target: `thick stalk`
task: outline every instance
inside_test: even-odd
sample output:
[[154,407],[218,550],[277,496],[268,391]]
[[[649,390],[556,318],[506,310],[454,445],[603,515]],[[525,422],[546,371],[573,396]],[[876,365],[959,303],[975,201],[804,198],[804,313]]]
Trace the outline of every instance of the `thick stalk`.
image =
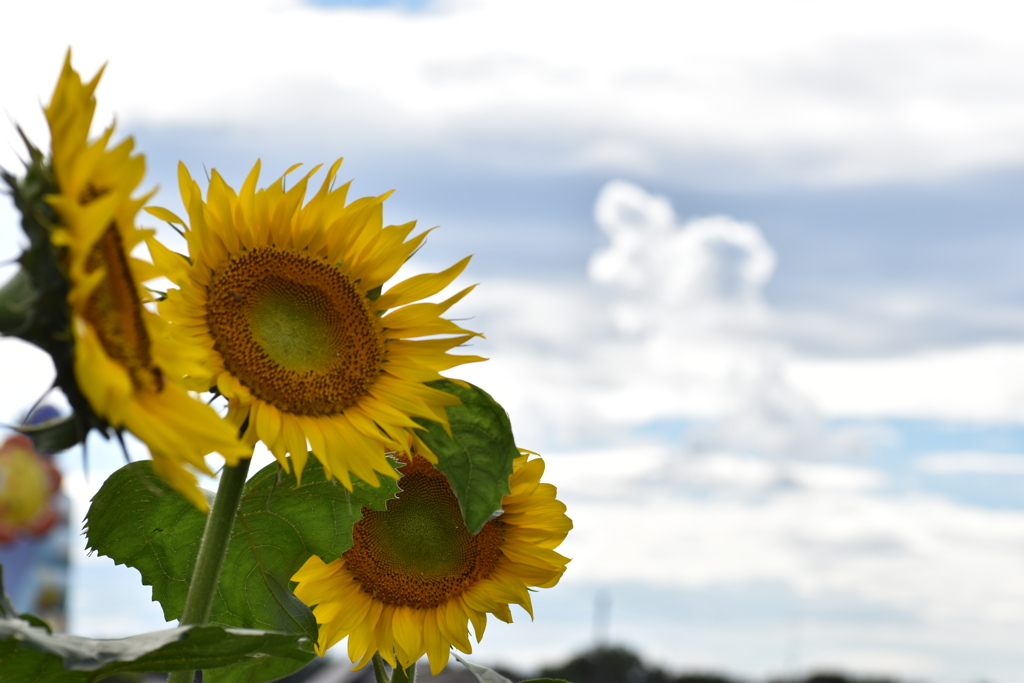
[[397,666],[394,670],[393,669],[391,683],[415,683],[416,673],[416,664],[414,661],[407,670]]
[[372,660],[376,683],[415,683],[416,669],[414,662],[408,669],[403,669],[399,667],[394,668],[390,677],[386,672],[383,661],[379,653],[375,653]]
[[[191,581],[188,590],[182,615],[179,621],[181,625],[204,625],[209,617],[228,546],[233,525],[239,505],[251,459],[245,458],[236,466],[225,466],[219,484],[213,506],[208,516]],[[168,683],[192,683],[195,671],[176,671],[169,674]]]
[[376,683],[391,683],[391,680],[385,669],[383,661],[379,653],[375,653],[372,659],[373,668],[375,676]]

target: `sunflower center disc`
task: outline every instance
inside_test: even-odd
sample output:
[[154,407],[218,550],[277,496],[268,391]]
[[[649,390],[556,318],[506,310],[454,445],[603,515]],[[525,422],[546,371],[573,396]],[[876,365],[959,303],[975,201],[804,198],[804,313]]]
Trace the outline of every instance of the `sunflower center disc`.
[[142,308],[136,285],[131,273],[119,231],[112,224],[103,234],[89,253],[86,263],[86,270],[91,273],[101,268],[105,270],[105,274],[90,293],[83,307],[82,315],[94,329],[104,350],[110,358],[126,369],[136,389],[157,392],[163,387],[161,370],[153,365],[149,335],[142,316]]
[[446,478],[423,458],[417,458],[402,468],[399,483],[402,490],[396,499],[389,501],[385,511],[363,510],[363,518],[353,527],[353,547],[343,554],[345,565],[366,591],[386,604],[424,608],[436,607],[459,595],[490,574],[499,558],[501,545],[501,521],[491,520],[476,536],[470,533],[464,523],[457,500]]
[[259,248],[243,253],[213,277],[208,296],[207,321],[225,365],[255,396],[290,414],[327,415],[341,412],[364,397],[381,371],[383,355],[383,333],[369,302],[338,267],[322,260],[273,248]]

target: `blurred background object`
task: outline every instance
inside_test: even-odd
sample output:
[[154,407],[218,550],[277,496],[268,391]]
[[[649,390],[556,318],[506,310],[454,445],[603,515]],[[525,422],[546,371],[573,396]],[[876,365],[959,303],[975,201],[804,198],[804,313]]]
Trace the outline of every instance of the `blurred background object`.
[[[0,448],[0,563],[4,570],[4,587],[14,606],[20,613],[28,613],[45,621],[54,632],[66,631],[66,599],[69,565],[69,498],[61,489],[61,476],[54,464],[52,455],[37,451],[28,437],[19,434],[10,436]],[[58,417],[58,411],[50,405],[40,405],[25,420],[24,425],[37,425]]]

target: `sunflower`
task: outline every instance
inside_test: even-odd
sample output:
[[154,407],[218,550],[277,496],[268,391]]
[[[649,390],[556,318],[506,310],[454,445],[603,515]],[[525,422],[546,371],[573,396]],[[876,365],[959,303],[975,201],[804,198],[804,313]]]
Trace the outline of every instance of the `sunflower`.
[[[417,275],[381,291],[383,286],[423,242],[427,233],[408,238],[416,223],[383,227],[382,204],[387,195],[346,202],[348,185],[332,188],[340,161],[333,163],[316,195],[303,204],[312,171],[286,190],[285,175],[265,189],[257,189],[260,166],[258,161],[237,193],[213,170],[206,198],[183,164],[179,164],[179,185],[189,224],[166,209],[149,210],[154,216],[183,227],[189,254],[188,260],[156,243],[150,243],[155,263],[165,266],[178,289],[171,289],[159,312],[185,332],[193,346],[204,351],[203,368],[190,377],[194,390],[214,389],[228,399],[228,419],[241,428],[248,443],[263,441],[287,472],[291,461],[300,477],[310,449],[328,473],[352,489],[350,474],[376,486],[378,473],[397,478],[384,450],[404,450],[421,417],[448,425],[445,407],[459,403],[452,395],[426,385],[441,378],[440,372],[481,357],[447,353],[478,335],[441,316],[473,288],[466,288],[438,304],[419,301],[443,290],[466,268],[468,257],[441,272]],[[421,443],[425,456],[434,457]]]
[[384,512],[363,508],[363,517],[353,528],[353,547],[330,564],[313,555],[293,577],[296,595],[311,608],[320,627],[317,651],[320,655],[347,636],[349,657],[361,668],[378,652],[392,666],[410,667],[425,653],[429,658],[432,673],[436,675],[447,663],[451,645],[466,653],[471,653],[468,624],[472,622],[478,643],[483,636],[488,612],[505,622],[513,621],[509,606],[517,603],[533,616],[529,587],[552,587],[559,581],[569,560],[555,551],[572,527],[553,485],[539,482],[544,470],[543,460],[526,451],[515,460],[509,494],[503,497],[501,516],[487,522],[476,536],[468,532],[456,498],[446,477],[423,459],[416,456],[401,469],[398,498],[388,502]]
[[154,470],[198,507],[206,510],[207,501],[196,486],[196,477],[185,465],[212,475],[203,455],[217,449],[232,464],[251,452],[238,440],[236,432],[210,407],[193,398],[179,380],[194,369],[195,355],[163,320],[144,306],[150,296],[141,283],[162,274],[153,264],[131,257],[132,250],[150,234],[135,227],[135,216],[149,197],[132,198],[145,172],[144,156],[134,153],[131,137],[112,147],[113,125],[95,140],[88,137],[96,104],[94,93],[103,70],[86,84],[70,65],[70,50],[50,104],[44,109],[51,133],[52,172],[56,191],[45,198],[57,215],[50,236],[59,251],[67,281],[68,322],[73,342],[73,370],[76,387],[100,423],[135,434],[152,450]]

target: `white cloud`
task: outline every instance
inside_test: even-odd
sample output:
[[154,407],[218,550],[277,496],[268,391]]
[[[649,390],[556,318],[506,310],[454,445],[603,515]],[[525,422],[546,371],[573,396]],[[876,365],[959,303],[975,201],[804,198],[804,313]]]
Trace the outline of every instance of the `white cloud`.
[[739,455],[733,452],[692,453],[676,452],[664,454],[653,474],[645,483],[649,485],[678,492],[685,491],[699,495],[716,494],[747,494],[762,495],[766,493],[803,489],[827,492],[862,492],[875,491],[885,485],[887,478],[882,472],[869,468],[838,464],[795,461],[789,457],[772,460],[757,456]]
[[1024,344],[984,344],[971,347],[913,353],[895,357],[848,359],[793,358],[784,369],[786,380],[815,402],[825,414],[864,417],[916,417],[920,418],[1019,422],[1024,419]]
[[980,474],[985,475],[1024,475],[1024,455],[1016,454],[964,451],[960,452],[946,452],[930,453],[915,460],[915,468],[928,474],[943,475]]
[[[86,6],[74,2],[20,3],[5,14],[7,25],[47,28],[21,31],[0,44],[0,60],[20,65],[0,75],[7,111],[35,135],[41,131],[37,103],[49,94],[63,50],[72,44],[84,73],[111,62],[101,98],[101,120],[116,111],[125,122],[223,124],[234,136],[260,134],[262,143],[302,139],[416,149],[486,165],[584,168],[678,177],[695,184],[778,183],[840,183],[926,177],[1016,164],[1024,158],[1024,51],[1011,28],[1020,23],[1020,7],[1006,0],[981,2],[967,19],[955,4],[873,0],[813,6],[799,0],[764,3],[734,0],[703,6],[645,0],[634,3],[526,0],[512,4],[491,0],[442,3],[438,11],[412,15],[392,11],[324,10],[293,0],[183,0],[170,9],[111,0]],[[0,162],[9,166],[12,158],[5,150]]]
[[[575,478],[591,465],[592,453],[562,454],[548,458],[549,479],[557,483],[577,524],[563,551],[574,559],[571,569],[575,580],[610,581],[643,581],[676,586],[703,587],[761,581],[779,581],[807,597],[841,594],[869,604],[912,614],[926,623],[949,625],[961,620],[1024,626],[1024,591],[1016,577],[1024,563],[1024,512],[979,509],[934,497],[917,495],[878,496],[881,475],[865,468],[800,464],[789,471],[803,485],[774,489],[764,496],[737,498],[721,488],[723,481],[731,486],[766,483],[773,472],[763,461],[721,456],[694,464],[691,471],[701,496],[659,488],[649,480],[643,488],[631,486],[618,497],[588,495],[593,483]],[[615,469],[604,467],[606,480],[616,479]],[[656,479],[662,470],[654,467],[649,473]]]

